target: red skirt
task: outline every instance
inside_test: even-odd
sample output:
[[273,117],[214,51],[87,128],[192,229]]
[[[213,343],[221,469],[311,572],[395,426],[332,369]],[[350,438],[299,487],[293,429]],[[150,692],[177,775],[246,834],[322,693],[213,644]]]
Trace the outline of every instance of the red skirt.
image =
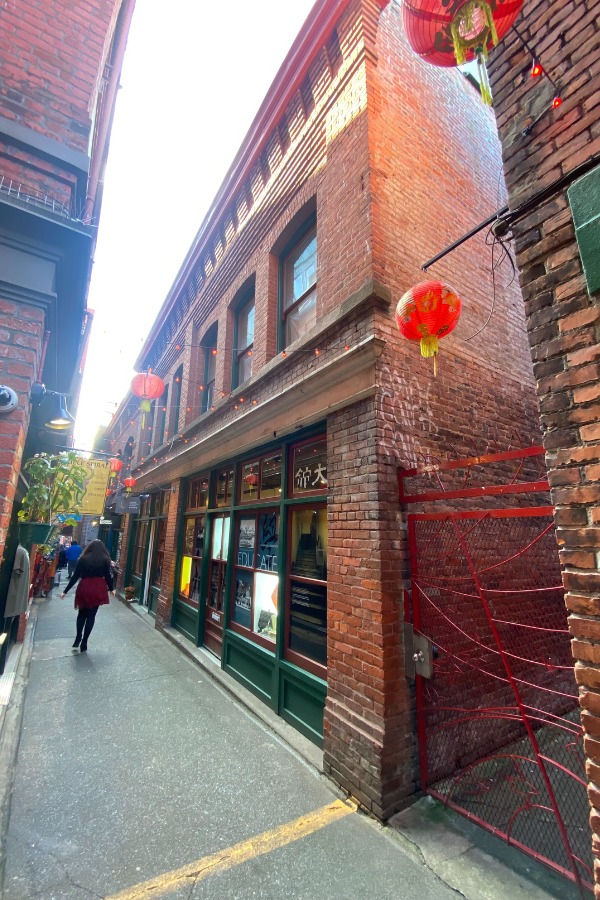
[[106,581],[104,577],[87,577],[80,579],[76,591],[74,604],[77,609],[95,607],[109,603],[108,589]]

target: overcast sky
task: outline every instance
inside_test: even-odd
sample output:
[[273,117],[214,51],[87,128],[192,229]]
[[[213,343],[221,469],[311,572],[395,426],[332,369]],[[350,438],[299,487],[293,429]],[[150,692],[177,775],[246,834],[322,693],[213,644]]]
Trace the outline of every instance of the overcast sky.
[[312,7],[314,0],[232,0],[222,4],[177,0],[138,0],[127,46],[110,145],[101,218],[88,303],[95,313],[75,431],[75,447],[90,449],[97,426],[106,423],[129,387],[136,357],[194,237],[278,69]]

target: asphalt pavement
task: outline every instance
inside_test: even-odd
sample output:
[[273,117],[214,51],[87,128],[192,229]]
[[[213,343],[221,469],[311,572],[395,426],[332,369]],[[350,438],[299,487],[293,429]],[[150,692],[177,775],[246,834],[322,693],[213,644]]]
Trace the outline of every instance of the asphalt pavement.
[[87,654],[72,650],[75,618],[71,597],[60,600],[56,595],[38,603],[31,624],[33,638],[6,842],[4,897],[8,900],[161,896],[177,898],[350,899],[375,894],[380,898],[449,898],[457,895],[380,828],[341,800],[316,771],[170,643],[117,600],[100,609]]
[[[506,868],[487,876],[488,856],[473,863],[472,845],[449,840],[447,831],[438,831],[436,839],[440,876],[424,851],[411,843],[411,831],[432,832],[427,822],[412,815],[396,830],[378,825],[338,794],[319,771],[211,676],[118,599],[99,610],[87,653],[71,650],[76,625],[72,597],[60,601],[57,590],[33,607],[12,714],[0,746],[5,777],[3,867],[5,900],[182,898],[297,900],[351,900],[373,896],[381,900],[443,900],[460,897],[555,897],[517,879],[507,888]],[[461,861],[472,855],[468,873]]]

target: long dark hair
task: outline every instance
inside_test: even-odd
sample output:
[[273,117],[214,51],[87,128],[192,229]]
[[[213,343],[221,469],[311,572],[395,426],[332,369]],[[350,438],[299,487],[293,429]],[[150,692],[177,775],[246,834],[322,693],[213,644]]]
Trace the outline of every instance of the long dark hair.
[[80,559],[93,564],[100,564],[104,562],[110,562],[110,556],[105,546],[101,540],[93,540],[86,546],[81,555]]

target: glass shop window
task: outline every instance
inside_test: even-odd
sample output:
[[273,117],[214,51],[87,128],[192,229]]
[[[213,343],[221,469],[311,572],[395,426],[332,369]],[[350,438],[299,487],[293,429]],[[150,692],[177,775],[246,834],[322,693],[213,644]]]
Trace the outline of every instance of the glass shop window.
[[247,463],[242,466],[240,486],[240,503],[244,503],[280,497],[281,493],[282,463],[282,453],[276,453],[264,458]]
[[288,611],[286,657],[321,677],[327,662],[327,517],[326,507],[297,508],[290,511],[289,533],[290,549]]
[[233,487],[234,469],[225,469],[217,472],[216,481],[216,500],[215,505],[218,507],[229,506],[233,495]]
[[152,570],[152,584],[157,587],[160,587],[163,569],[166,540],[167,522],[167,518],[157,520],[157,542],[155,554],[154,563]]
[[328,485],[327,476],[327,443],[325,437],[315,440],[310,440],[292,448],[290,489],[291,495],[295,497],[326,493]]
[[206,519],[205,515],[187,516],[185,522],[184,544],[180,580],[180,595],[192,605],[198,606],[200,601],[201,573],[204,550],[205,529]]
[[236,553],[231,622],[258,637],[261,644],[273,645],[277,635],[279,582],[278,565],[279,539],[279,514],[275,511],[262,511],[256,515],[240,514],[236,521]]
[[132,564],[132,570],[135,575],[141,578],[144,572],[144,564],[147,545],[148,533],[149,524],[147,520],[137,522],[135,534],[133,559]]
[[188,500],[187,507],[189,510],[206,508],[208,504],[209,482],[208,477],[195,478],[190,484],[188,491]]
[[208,606],[219,612],[223,610],[228,549],[229,541],[230,519],[229,515],[218,515],[212,519],[212,531],[209,586],[209,593],[207,599]]

